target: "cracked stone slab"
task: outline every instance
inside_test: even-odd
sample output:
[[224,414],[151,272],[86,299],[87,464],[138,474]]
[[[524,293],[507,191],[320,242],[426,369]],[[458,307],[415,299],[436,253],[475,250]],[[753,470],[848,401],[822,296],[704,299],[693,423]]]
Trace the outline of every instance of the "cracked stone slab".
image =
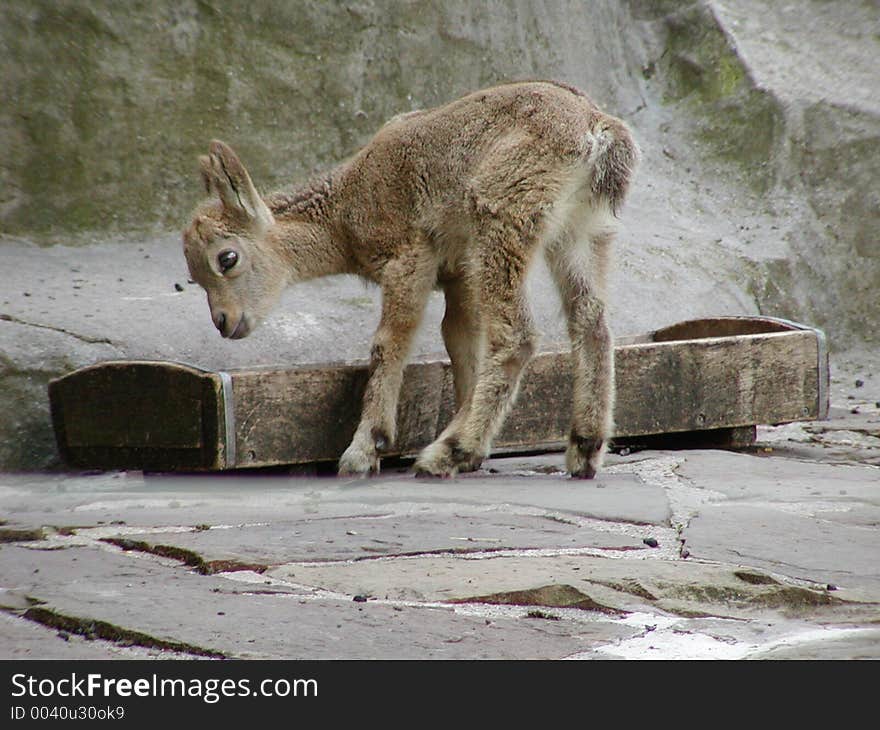
[[747,658],[753,659],[792,660],[825,660],[880,659],[880,629],[874,628],[843,630],[836,632],[817,632],[804,635],[797,641],[783,641],[755,652]]
[[710,490],[719,496],[703,503],[682,533],[691,555],[712,560],[741,563],[802,579],[835,584],[874,595],[880,585],[880,542],[877,538],[877,526],[880,522],[880,479],[876,468],[869,465],[844,465],[718,452],[692,453],[678,469],[678,475],[695,489]]
[[683,532],[692,556],[704,559],[726,562],[737,562],[800,579],[844,587],[856,594],[880,600],[880,543],[876,527],[843,524],[829,519],[816,519],[810,515],[780,510],[773,507],[731,503],[724,505],[705,507]]
[[642,623],[645,629],[636,635],[589,651],[572,659],[645,659],[649,660],[714,659],[799,659],[876,658],[878,653],[877,630],[872,628],[824,626],[818,627],[790,623],[772,624],[714,619],[688,619],[648,616],[635,614],[628,620]]
[[0,611],[0,659],[109,659],[120,658],[122,650],[108,642],[90,641],[75,635],[58,636],[60,632],[37,624],[15,615]]
[[871,654],[874,633],[863,625],[878,620],[878,605],[840,599],[818,586],[802,585],[753,570],[687,560],[631,559],[629,554],[619,559],[588,556],[493,555],[480,559],[470,556],[432,556],[381,560],[382,568],[364,563],[294,565],[272,571],[265,576],[327,587],[356,586],[366,594],[392,600],[492,601],[502,603],[536,603],[521,607],[524,612],[570,620],[579,614],[596,612],[558,607],[578,603],[630,612],[609,620],[617,626],[629,626],[639,631],[568,657],[574,659],[641,658],[675,659],[688,658],[744,658],[767,650],[788,647],[794,658],[801,643],[821,640],[829,646],[838,641],[855,655]]
[[[376,601],[355,601],[350,594],[317,594],[313,591],[255,582],[233,581],[220,576],[200,576],[168,561],[88,548],[41,551],[18,545],[3,548],[4,584],[45,602],[42,607],[67,616],[95,619],[168,641],[181,642],[238,658],[371,658],[562,658],[635,633],[631,628],[585,616],[580,622],[531,619],[519,612],[436,605],[393,605]],[[190,620],[196,610],[200,620]]]
[[537,589],[549,585],[570,586],[601,606],[615,611],[672,613],[684,616],[710,616],[745,619],[756,618],[779,620],[782,613],[802,617],[809,612],[816,620],[853,622],[880,618],[880,594],[869,596],[843,591],[827,592],[822,584],[807,584],[789,581],[784,575],[756,573],[737,564],[725,565],[693,560],[671,560],[624,552],[617,558],[577,554],[511,551],[507,554],[408,557],[383,559],[369,562],[304,563],[281,566],[264,572],[264,578],[331,591],[347,590],[387,600],[460,602],[490,595]]
[[[865,629],[878,621],[877,594],[843,585],[838,592],[796,580],[782,567],[778,572],[732,558],[729,565],[679,557],[680,535],[670,522],[671,505],[680,517],[736,504],[726,479],[705,484],[680,473],[706,459],[739,459],[741,455],[690,451],[609,459],[608,473],[592,484],[575,483],[556,474],[561,455],[493,460],[495,472],[427,483],[394,473],[369,481],[239,475],[224,478],[148,477],[141,475],[0,476],[0,502],[10,531],[27,530],[43,540],[5,543],[0,549],[4,594],[20,600],[5,611],[22,612],[27,595],[46,601],[45,607],[66,616],[91,618],[163,640],[244,657],[377,657],[610,658],[626,656],[744,656],[782,646],[817,629]],[[301,557],[259,575],[248,571],[202,576],[177,559],[162,558],[100,542],[113,535],[135,542],[185,545],[212,560],[227,555]],[[477,552],[391,557],[377,553],[353,560],[365,538],[393,536],[401,532],[413,547],[465,542]],[[794,487],[780,505],[792,511],[820,496]],[[774,497],[774,471],[756,483],[752,501]],[[515,541],[502,548],[480,541],[505,525]],[[750,461],[721,461],[715,467],[726,475],[746,465],[778,460],[747,457]],[[303,539],[334,539],[314,555],[303,557]],[[492,597],[496,604],[530,599],[553,606],[489,605],[476,599]],[[656,522],[610,518],[626,510],[630,518],[655,514]],[[846,645],[856,654],[866,653],[858,633]],[[621,510],[613,498],[618,486],[630,504]],[[616,609],[611,612],[570,607],[594,605]],[[657,549],[641,543],[647,535],[659,540]],[[364,528],[375,523],[390,532],[371,533]],[[548,595],[576,596],[574,601],[549,600]],[[798,462],[779,458],[784,471]],[[287,531],[297,525],[306,529],[298,536]],[[454,534],[459,526],[469,526],[470,534]],[[53,531],[50,525],[76,527]]]
[[646,549],[639,536],[585,526],[565,517],[521,514],[506,510],[491,509],[477,510],[463,506],[459,509],[432,510],[430,514],[383,514],[275,521],[271,523],[196,530],[189,532],[151,532],[144,540],[153,545],[168,545],[193,551],[206,561],[230,560],[273,565],[301,561],[326,561],[366,559],[379,556],[439,552],[474,552],[521,548],[590,547],[598,549]]
[[[880,467],[880,408],[876,405],[879,401],[855,403],[848,409],[832,406],[829,420],[810,423],[796,423],[775,427],[763,427],[759,429],[756,445],[778,455],[824,462]],[[880,479],[879,471],[876,479]]]
[[89,638],[40,624],[18,615],[0,611],[0,659],[69,660],[107,660],[114,659],[147,660],[192,659],[191,655],[132,645],[126,645],[94,638]]
[[846,514],[846,508],[861,506],[878,509],[877,516],[880,520],[880,469],[864,465],[837,465],[722,451],[688,452],[686,459],[677,468],[677,475],[695,487],[720,493],[737,502],[758,500],[776,503],[807,504],[818,501],[834,503],[842,508],[839,515]]

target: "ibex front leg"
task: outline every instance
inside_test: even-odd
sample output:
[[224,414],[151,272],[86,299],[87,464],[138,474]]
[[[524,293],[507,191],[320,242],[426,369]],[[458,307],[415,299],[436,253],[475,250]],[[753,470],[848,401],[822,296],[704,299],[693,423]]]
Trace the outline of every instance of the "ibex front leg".
[[397,408],[404,367],[413,337],[420,323],[428,296],[436,279],[436,267],[427,250],[417,249],[391,260],[384,269],[381,281],[383,296],[381,321],[373,339],[370,362],[370,373],[364,396],[361,419],[352,441],[339,460],[339,474],[343,476],[379,473],[379,454],[395,442]]

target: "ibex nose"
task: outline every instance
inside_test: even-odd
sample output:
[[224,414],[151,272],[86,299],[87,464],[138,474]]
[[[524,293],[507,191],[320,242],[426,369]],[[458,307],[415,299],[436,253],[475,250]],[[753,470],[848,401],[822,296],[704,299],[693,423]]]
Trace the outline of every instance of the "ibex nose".
[[226,317],[225,313],[220,313],[215,320],[215,325],[218,330],[221,334],[225,336],[224,332],[226,321]]

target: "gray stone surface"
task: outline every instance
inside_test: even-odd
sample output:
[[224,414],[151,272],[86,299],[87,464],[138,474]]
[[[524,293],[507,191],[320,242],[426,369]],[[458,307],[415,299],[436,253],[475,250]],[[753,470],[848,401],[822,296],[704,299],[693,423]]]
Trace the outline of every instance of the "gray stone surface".
[[[739,561],[767,570],[815,582],[846,585],[857,572],[863,586],[880,587],[880,472],[874,464],[853,465],[798,461],[719,452],[682,464],[677,473],[695,486],[712,489],[724,494],[725,498],[705,504],[682,533],[693,556],[723,562]],[[860,453],[871,454],[871,446],[861,448]],[[771,552],[764,549],[767,544],[775,545]],[[750,525],[744,532],[742,524]]]
[[[688,461],[679,467],[677,473],[695,485],[705,486],[711,484],[713,489],[723,492],[727,498],[742,506],[766,505],[785,510],[791,506],[801,512],[810,509],[810,504],[815,500],[812,511],[830,520],[848,520],[854,509],[868,510],[857,521],[866,524],[880,523],[880,492],[877,487],[878,470],[870,464],[840,464],[833,468],[827,463],[808,461],[801,462],[768,458],[773,452],[759,451],[757,455],[717,451],[713,453],[707,452],[701,460]],[[823,428],[826,422],[805,425],[809,428]],[[716,478],[722,472],[726,478],[721,482]]]
[[[16,522],[40,521],[60,527],[85,525],[122,519],[128,526],[201,524],[185,522],[197,508],[207,522],[230,525],[257,522],[269,512],[277,519],[338,519],[386,515],[407,517],[440,512],[447,515],[510,512],[532,515],[563,515],[570,519],[620,520],[625,523],[663,524],[669,521],[669,507],[661,487],[641,479],[637,473],[610,473],[599,477],[585,489],[582,482],[570,480],[561,472],[562,454],[500,461],[497,476],[484,471],[471,475],[465,475],[435,491],[429,481],[413,479],[407,472],[365,480],[287,477],[272,475],[161,476],[119,472],[102,475],[28,474],[0,476],[4,512]],[[543,463],[551,474],[522,469]],[[535,482],[542,486],[536,495]]]
[[750,659],[766,659],[781,660],[785,659],[816,660],[880,659],[880,629],[864,629],[836,634],[830,632],[806,635],[798,642],[782,641],[777,645],[754,654]]
[[464,506],[460,509],[431,509],[419,514],[402,514],[397,511],[370,515],[330,517],[306,516],[297,520],[276,517],[271,524],[248,527],[231,527],[227,530],[200,530],[192,532],[155,533],[149,536],[149,543],[175,546],[194,551],[208,560],[260,561],[270,565],[294,561],[357,560],[385,556],[442,552],[481,552],[520,548],[553,548],[563,545],[573,548],[587,547],[625,549],[645,548],[635,536],[611,534],[579,525],[555,514],[521,515],[506,510],[495,515],[487,514],[489,507],[478,511]]
[[[872,588],[880,587],[880,541],[876,522],[866,525],[851,525],[828,519],[821,505],[797,504],[798,511],[793,514],[782,510],[738,504],[704,509],[690,524],[684,534],[691,553],[695,557],[724,562],[739,562],[799,579],[844,586],[852,584],[854,577],[858,574],[861,586]],[[767,549],[768,542],[776,547],[771,551]],[[744,532],[743,524],[750,528]]]
[[0,643],[3,647],[3,659],[76,659],[89,660],[118,658],[125,650],[109,642],[87,640],[77,635],[68,635],[59,636],[59,631],[0,612]]
[[5,580],[29,595],[41,595],[53,611],[66,616],[83,616],[147,634],[161,641],[182,642],[204,651],[242,658],[328,659],[401,659],[558,658],[633,633],[628,627],[594,621],[571,622],[530,620],[522,616],[458,611],[452,606],[391,605],[372,601],[355,601],[351,595],[288,589],[196,575],[164,562],[106,553],[97,556],[85,554],[86,548],[46,552],[11,546],[10,564],[4,564]]
[[880,618],[880,547],[876,526],[877,469],[861,461],[869,447],[848,445],[845,464],[789,455],[779,434],[773,446],[737,454],[715,451],[640,452],[611,458],[604,472],[593,482],[567,480],[559,471],[561,454],[490,460],[482,471],[450,480],[424,481],[399,472],[370,480],[246,475],[187,477],[131,474],[0,475],[0,628],[1,657],[188,656],[262,658],[728,658],[876,658],[877,623]]

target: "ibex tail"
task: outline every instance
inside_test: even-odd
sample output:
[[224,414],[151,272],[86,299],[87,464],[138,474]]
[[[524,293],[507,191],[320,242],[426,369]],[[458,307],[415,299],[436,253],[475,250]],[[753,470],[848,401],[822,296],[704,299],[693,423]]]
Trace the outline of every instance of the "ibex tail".
[[626,126],[617,120],[608,117],[598,119],[588,139],[589,147],[587,162],[592,169],[591,182],[591,191],[598,197],[607,201],[612,211],[616,214],[625,197],[630,180],[639,158],[639,149]]

